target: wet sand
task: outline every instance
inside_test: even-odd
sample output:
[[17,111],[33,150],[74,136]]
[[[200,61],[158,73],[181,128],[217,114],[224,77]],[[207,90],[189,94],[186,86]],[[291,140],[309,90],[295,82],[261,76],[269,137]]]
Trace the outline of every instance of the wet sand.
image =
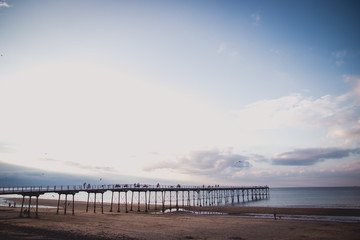
[[[133,206],[133,211],[125,214],[125,205],[121,204],[120,213],[117,212],[117,204],[113,204],[113,212],[109,212],[110,208],[109,204],[104,205],[104,214],[101,214],[101,204],[97,203],[95,214],[92,203],[89,207],[89,212],[85,213],[86,203],[82,202],[75,202],[75,216],[71,214],[72,204],[68,205],[67,215],[63,215],[65,209],[60,209],[59,215],[56,214],[56,208],[39,208],[39,218],[35,218],[35,208],[31,209],[31,217],[19,217],[21,199],[17,199],[17,208],[0,207],[0,239],[135,239],[360,239],[360,223],[313,221],[253,218],[241,218],[235,216],[250,213],[265,213],[290,214],[352,216],[360,216],[359,209],[326,209],[276,208],[242,207],[206,207],[198,208],[194,207],[190,209],[196,211],[200,210],[204,211],[228,213],[228,215],[200,215],[178,214],[155,214],[151,212],[145,213],[142,205],[141,212],[137,212],[137,204]],[[39,199],[39,204],[44,205],[56,206],[58,201]],[[64,207],[63,200],[60,205]],[[153,205],[151,211],[155,210]]]

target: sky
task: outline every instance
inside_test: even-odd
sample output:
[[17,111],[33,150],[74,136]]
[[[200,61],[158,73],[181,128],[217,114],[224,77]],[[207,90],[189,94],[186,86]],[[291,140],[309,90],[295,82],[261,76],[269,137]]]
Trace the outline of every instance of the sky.
[[106,1],[35,0],[31,1],[1,0],[0,8],[0,185],[30,184],[36,178],[36,184],[45,185],[51,180],[73,179],[74,184],[90,178],[95,183],[125,183],[138,182],[170,184],[177,183],[197,185],[268,185],[272,187],[339,186],[360,186],[360,14],[360,2],[351,0],[237,1],[138,1]]

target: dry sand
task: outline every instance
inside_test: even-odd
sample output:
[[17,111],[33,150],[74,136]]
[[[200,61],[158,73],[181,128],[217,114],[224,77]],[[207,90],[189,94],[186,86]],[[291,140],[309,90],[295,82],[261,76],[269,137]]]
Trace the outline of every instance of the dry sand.
[[[202,207],[203,211],[229,212],[229,215],[200,215],[178,214],[157,214],[143,212],[145,206],[141,206],[141,212],[137,212],[137,204],[133,206],[134,211],[125,214],[125,206],[121,204],[120,214],[117,210],[117,203],[113,207],[113,212],[109,212],[110,207],[107,203],[104,208],[104,214],[101,214],[101,205],[97,204],[96,213],[93,212],[93,205],[90,205],[89,212],[85,213],[86,203],[82,202],[75,202],[75,215],[71,216],[71,201],[66,215],[63,214],[63,208],[57,216],[56,208],[48,209],[39,208],[39,218],[35,217],[34,209],[32,209],[31,217],[19,217],[21,199],[17,199],[17,208],[0,207],[0,239],[134,239],[296,239],[360,239],[360,223],[292,220],[277,219],[241,218],[236,216],[248,213],[264,213],[291,214],[353,216],[360,216],[360,209],[322,209],[278,208],[212,207]],[[40,199],[38,204],[56,206],[58,201]],[[191,210],[201,210],[196,207]]]

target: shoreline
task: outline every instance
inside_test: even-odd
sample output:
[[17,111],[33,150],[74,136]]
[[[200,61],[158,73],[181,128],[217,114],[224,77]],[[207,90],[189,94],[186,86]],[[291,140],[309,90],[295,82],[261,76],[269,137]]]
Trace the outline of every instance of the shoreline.
[[[131,213],[137,212],[138,213],[162,215],[185,215],[194,217],[199,216],[216,216],[236,218],[276,219],[282,219],[306,221],[350,222],[355,223],[360,223],[360,209],[346,208],[312,208],[290,207],[258,207],[232,206],[206,206],[202,207],[194,206],[179,206],[179,211],[173,206],[165,205],[165,212],[162,211],[162,206],[157,205],[157,209],[152,203],[147,212],[144,204],[134,204],[132,208],[130,204],[126,205],[122,202],[119,209],[117,203],[113,203],[112,210],[110,203],[104,202],[103,209],[98,201],[94,207],[94,202],[90,202],[88,207],[85,201],[74,201],[74,214],[91,213],[107,213],[118,214],[126,212]],[[40,210],[45,208],[49,212],[53,211],[56,215],[58,200],[51,199],[39,199],[39,212],[44,212]],[[65,201],[61,199],[59,209],[59,214],[72,214],[72,199],[69,199],[65,211]],[[11,203],[12,208],[20,212],[22,198],[2,198],[6,201]],[[35,214],[36,205],[33,199],[30,209],[32,215]],[[29,202],[25,201],[24,208],[24,215],[27,215],[28,203]],[[2,206],[2,208],[10,208],[7,206]],[[16,202],[16,208],[13,207]],[[86,208],[89,208],[87,213]]]
[[[200,212],[211,212],[226,213],[230,215],[253,213],[274,214],[272,213],[280,214],[311,215],[343,216],[353,216],[360,217],[360,209],[356,208],[334,208],[312,207],[261,207],[230,205],[202,206],[203,207],[195,206],[183,206],[179,203],[179,208],[189,211]],[[59,200],[52,199],[45,199],[39,198],[39,208],[56,208]],[[16,202],[16,208],[21,208],[22,198],[6,197],[5,198],[1,197],[6,201],[11,203],[12,207],[14,202]],[[75,200],[74,200],[76,212],[86,208],[87,202]],[[111,203],[104,202],[104,211],[109,211]],[[150,212],[154,212],[155,207],[154,204],[150,204]],[[140,203],[140,211],[145,211],[145,205]],[[89,202],[89,209],[94,208],[94,202]],[[68,199],[67,204],[72,207],[72,199]],[[137,211],[138,207],[138,203],[134,203],[133,208]],[[125,203],[121,203],[120,210],[125,209]],[[113,202],[113,209],[117,210],[117,203]],[[61,209],[65,202],[64,200],[60,200]],[[96,203],[97,208],[102,205],[100,201]],[[158,212],[162,209],[159,203],[157,207]],[[24,207],[27,207],[28,201],[26,197]],[[166,209],[169,209],[170,205],[165,205]],[[33,197],[32,202],[32,206],[35,202]],[[130,203],[128,203],[128,209],[130,209]],[[171,209],[175,209],[174,204]]]

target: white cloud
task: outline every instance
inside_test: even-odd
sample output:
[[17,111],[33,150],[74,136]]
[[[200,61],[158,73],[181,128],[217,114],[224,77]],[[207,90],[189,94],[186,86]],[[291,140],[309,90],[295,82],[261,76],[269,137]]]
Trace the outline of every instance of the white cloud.
[[344,75],[343,78],[345,82],[350,84],[352,87],[352,91],[349,92],[348,95],[356,100],[358,105],[360,106],[360,76],[358,76]]
[[235,50],[231,48],[229,48],[227,44],[223,43],[221,43],[218,48],[217,53],[221,55],[222,54],[223,54],[229,57],[236,57],[238,54],[239,53]]
[[221,43],[218,48],[217,52],[220,54],[222,54],[226,49],[226,44],[225,43]]
[[273,48],[269,50],[271,54],[272,53],[276,55],[282,55],[282,51],[278,49],[274,48]]
[[251,17],[253,21],[253,25],[258,26],[260,24],[261,20],[261,18],[260,13],[253,13],[251,16]]
[[338,143],[357,147],[360,141],[360,78],[348,76],[344,76],[344,81],[352,84],[352,90],[342,95],[337,96],[325,95],[319,98],[315,98],[299,94],[295,94],[275,99],[258,101],[248,105],[242,109],[235,111],[240,127],[245,130],[274,129],[288,128],[301,129],[324,129],[327,133],[328,140],[333,139],[339,141]]
[[237,51],[231,51],[231,53],[230,51],[228,55],[231,57],[235,57],[239,54],[238,53]]
[[332,52],[332,56],[335,57],[336,60],[335,61],[336,65],[339,67],[345,64],[344,58],[346,57],[347,53],[347,51],[345,50],[340,50],[342,51],[338,51]]
[[[189,154],[177,156],[175,160],[165,161],[161,161],[157,163],[146,166],[143,170],[151,171],[149,170],[164,169],[170,169],[176,172],[186,174],[201,174],[210,175],[214,174],[218,176],[225,174],[232,174],[244,168],[250,167],[249,158],[250,157],[232,153],[231,149],[229,150],[221,151],[217,149],[210,149],[212,150],[191,151]],[[257,156],[258,158],[261,156]]]
[[347,145],[351,145],[355,147],[359,146],[360,142],[360,77],[354,76],[344,75],[343,77],[345,82],[349,83],[352,87],[352,90],[342,96],[349,100],[347,108],[345,108],[338,114],[334,117],[328,132],[327,137],[332,138],[339,139],[343,140],[342,144]]
[[11,6],[9,5],[8,4],[8,3],[4,1],[1,1],[0,4],[0,8],[4,7],[7,8]]
[[342,58],[346,56],[347,55],[347,51],[345,50],[341,50],[343,51],[336,51],[331,54],[336,58]]
[[335,115],[339,111],[341,110],[340,106],[342,99],[328,95],[315,99],[298,94],[293,94],[293,95],[282,97],[277,99],[265,100],[259,101],[248,105],[244,108],[236,112],[237,115],[242,126],[246,128],[263,129],[272,129],[288,127],[296,127],[309,128],[321,126],[325,120]]

